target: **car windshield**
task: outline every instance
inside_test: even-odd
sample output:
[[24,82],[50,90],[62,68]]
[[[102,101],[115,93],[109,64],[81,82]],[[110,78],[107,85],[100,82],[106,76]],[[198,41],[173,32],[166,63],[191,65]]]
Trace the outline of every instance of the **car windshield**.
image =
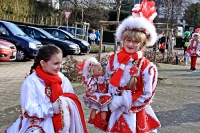
[[54,38],[51,34],[44,30],[40,28],[39,28],[42,34],[46,36],[46,37],[50,39],[53,38]]
[[[76,34],[81,35],[87,36],[89,34],[87,32],[80,28],[77,28],[76,30]],[[67,31],[68,32],[72,34],[73,36],[75,33],[75,27],[69,27]],[[84,32],[83,33],[83,31],[84,31]]]
[[62,32],[63,32],[69,36],[69,37],[74,38],[74,36],[66,31],[62,30]]
[[19,27],[12,23],[5,23],[6,27],[15,35],[20,36],[26,36],[26,35]]

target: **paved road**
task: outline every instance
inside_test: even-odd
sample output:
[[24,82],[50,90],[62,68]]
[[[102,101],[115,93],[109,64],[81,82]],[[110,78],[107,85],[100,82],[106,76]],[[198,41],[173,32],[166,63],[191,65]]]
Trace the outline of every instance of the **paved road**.
[[[183,66],[164,64],[159,64],[159,82],[156,94],[152,106],[156,114],[161,122],[162,126],[158,131],[160,133],[200,133],[200,100],[199,102],[200,94],[200,66],[197,66],[197,71],[193,72],[188,72],[189,66]],[[0,101],[1,99],[0,108],[0,133],[1,133],[15,121],[18,116],[19,104],[20,87],[24,79],[25,73],[29,71],[30,67],[33,63],[33,59],[25,62],[0,62]],[[72,83],[76,92],[81,100],[84,92],[83,86],[78,83]],[[102,133],[89,125],[87,124],[89,133]],[[82,55],[78,56],[73,57],[80,60],[89,58],[92,55]],[[89,110],[82,103],[84,111],[86,121],[89,115]],[[198,58],[198,62],[200,62],[200,58]]]

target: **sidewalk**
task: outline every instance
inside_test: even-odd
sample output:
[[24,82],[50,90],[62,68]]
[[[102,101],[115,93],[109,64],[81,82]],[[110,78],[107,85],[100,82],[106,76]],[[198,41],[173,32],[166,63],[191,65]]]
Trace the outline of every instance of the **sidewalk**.
[[[152,105],[152,107],[161,123],[162,127],[158,129],[158,133],[199,133],[200,131],[200,94],[200,66],[197,66],[197,70],[193,72],[188,72],[190,66],[184,66],[165,64],[159,64],[158,71],[159,82],[155,96]],[[0,62],[0,101],[1,99],[0,107],[0,133],[1,133],[14,122],[17,118],[19,114],[19,107],[20,87],[24,79],[25,73],[29,71],[30,67],[33,63],[33,60],[25,62]],[[79,97],[82,103],[82,97],[85,90],[81,83],[72,83],[73,86],[76,93]],[[89,133],[102,133],[87,123]],[[90,110],[89,110],[82,104],[84,111],[86,122],[88,118]],[[90,57],[92,55],[83,55],[79,56],[73,57],[79,60],[85,59]],[[200,63],[200,58],[198,58],[198,62]]]

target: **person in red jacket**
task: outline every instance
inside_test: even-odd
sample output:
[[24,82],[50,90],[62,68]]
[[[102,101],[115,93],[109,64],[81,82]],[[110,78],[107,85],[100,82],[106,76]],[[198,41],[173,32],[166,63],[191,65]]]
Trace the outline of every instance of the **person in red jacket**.
[[112,97],[111,103],[109,105],[110,112],[108,115],[108,126],[102,126],[98,124],[99,114],[96,115],[96,120],[94,124],[96,127],[101,129],[107,132],[118,133],[157,133],[157,128],[161,125],[159,121],[151,107],[152,100],[155,95],[158,75],[157,66],[152,62],[151,62],[143,56],[138,56],[138,60],[133,58],[134,53],[140,51],[144,51],[147,46],[152,46],[156,43],[157,36],[155,28],[153,24],[153,20],[156,16],[156,12],[153,1],[148,1],[144,0],[140,5],[138,3],[133,9],[132,16],[130,16],[124,20],[122,22],[117,29],[116,34],[116,38],[123,43],[122,49],[118,52],[109,56],[106,72],[110,78],[109,87],[109,92],[111,93]]
[[200,39],[199,41],[200,34],[198,33],[193,33],[192,37],[193,38],[189,41],[188,46],[186,50],[186,65],[189,57],[191,58],[190,67],[191,65],[190,70],[191,71],[192,71],[196,70],[196,66],[197,58],[198,57],[200,53],[199,54],[200,46]]

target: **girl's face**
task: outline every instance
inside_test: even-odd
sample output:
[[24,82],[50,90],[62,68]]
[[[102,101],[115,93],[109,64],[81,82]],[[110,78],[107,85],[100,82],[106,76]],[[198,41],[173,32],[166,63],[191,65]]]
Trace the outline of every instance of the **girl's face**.
[[101,67],[100,67],[96,65],[95,64],[93,71],[94,76],[102,76],[104,73]]
[[40,64],[41,64],[43,71],[51,75],[57,75],[60,70],[62,61],[62,54],[60,53],[58,54],[56,54],[51,57],[49,61],[45,62],[42,60],[41,60]]
[[194,37],[194,41],[195,39],[196,41],[200,38],[199,37],[198,35],[194,35],[193,39]]
[[131,54],[137,52],[139,50],[140,42],[138,41],[133,37],[134,38],[126,38],[123,43],[124,43],[124,47],[126,52]]

